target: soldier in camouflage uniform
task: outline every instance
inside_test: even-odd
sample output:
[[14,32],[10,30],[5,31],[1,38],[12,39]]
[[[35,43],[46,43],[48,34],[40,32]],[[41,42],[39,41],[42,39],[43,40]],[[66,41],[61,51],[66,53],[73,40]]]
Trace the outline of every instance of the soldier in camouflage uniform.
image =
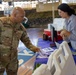
[[26,47],[35,52],[41,50],[33,45],[32,44],[29,39],[27,35],[26,30],[23,26],[22,24],[21,26],[21,23],[24,19],[25,13],[23,9],[19,7],[15,7],[12,12],[11,16],[9,17],[1,17],[0,20],[0,75],[4,75],[3,74],[6,68],[7,75],[17,75],[18,67],[18,62],[17,55],[18,57],[17,53],[18,54],[17,50],[18,51],[17,49],[19,41],[20,39],[26,46]]

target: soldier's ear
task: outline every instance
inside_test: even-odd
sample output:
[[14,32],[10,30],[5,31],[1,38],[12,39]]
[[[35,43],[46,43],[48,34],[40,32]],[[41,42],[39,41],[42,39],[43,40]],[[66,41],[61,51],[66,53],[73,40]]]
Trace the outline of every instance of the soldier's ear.
[[14,17],[16,17],[16,15],[18,14],[14,13]]

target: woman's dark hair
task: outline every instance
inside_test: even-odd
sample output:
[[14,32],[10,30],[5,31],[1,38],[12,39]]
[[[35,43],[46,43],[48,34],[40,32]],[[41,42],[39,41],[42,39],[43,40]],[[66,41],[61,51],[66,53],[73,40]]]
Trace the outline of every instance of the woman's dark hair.
[[59,9],[63,11],[68,13],[68,14],[70,17],[73,13],[75,16],[75,10],[68,5],[69,4],[63,3],[59,5],[58,8]]

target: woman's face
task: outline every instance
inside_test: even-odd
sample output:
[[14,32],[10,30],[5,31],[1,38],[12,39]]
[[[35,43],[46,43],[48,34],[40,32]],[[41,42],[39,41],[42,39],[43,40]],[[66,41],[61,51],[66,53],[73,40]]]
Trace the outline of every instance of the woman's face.
[[63,18],[67,18],[68,17],[67,12],[61,11],[63,10],[58,9],[59,16],[61,16]]

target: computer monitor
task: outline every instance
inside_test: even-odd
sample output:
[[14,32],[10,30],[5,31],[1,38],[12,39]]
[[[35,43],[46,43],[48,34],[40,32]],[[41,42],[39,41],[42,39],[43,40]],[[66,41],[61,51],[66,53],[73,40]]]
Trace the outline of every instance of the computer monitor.
[[55,43],[56,41],[57,43],[57,32],[54,27],[54,26],[51,25],[51,37],[52,43],[49,45],[52,47],[56,46]]
[[57,41],[57,32],[53,26],[51,24],[51,38],[53,42],[56,41]]

